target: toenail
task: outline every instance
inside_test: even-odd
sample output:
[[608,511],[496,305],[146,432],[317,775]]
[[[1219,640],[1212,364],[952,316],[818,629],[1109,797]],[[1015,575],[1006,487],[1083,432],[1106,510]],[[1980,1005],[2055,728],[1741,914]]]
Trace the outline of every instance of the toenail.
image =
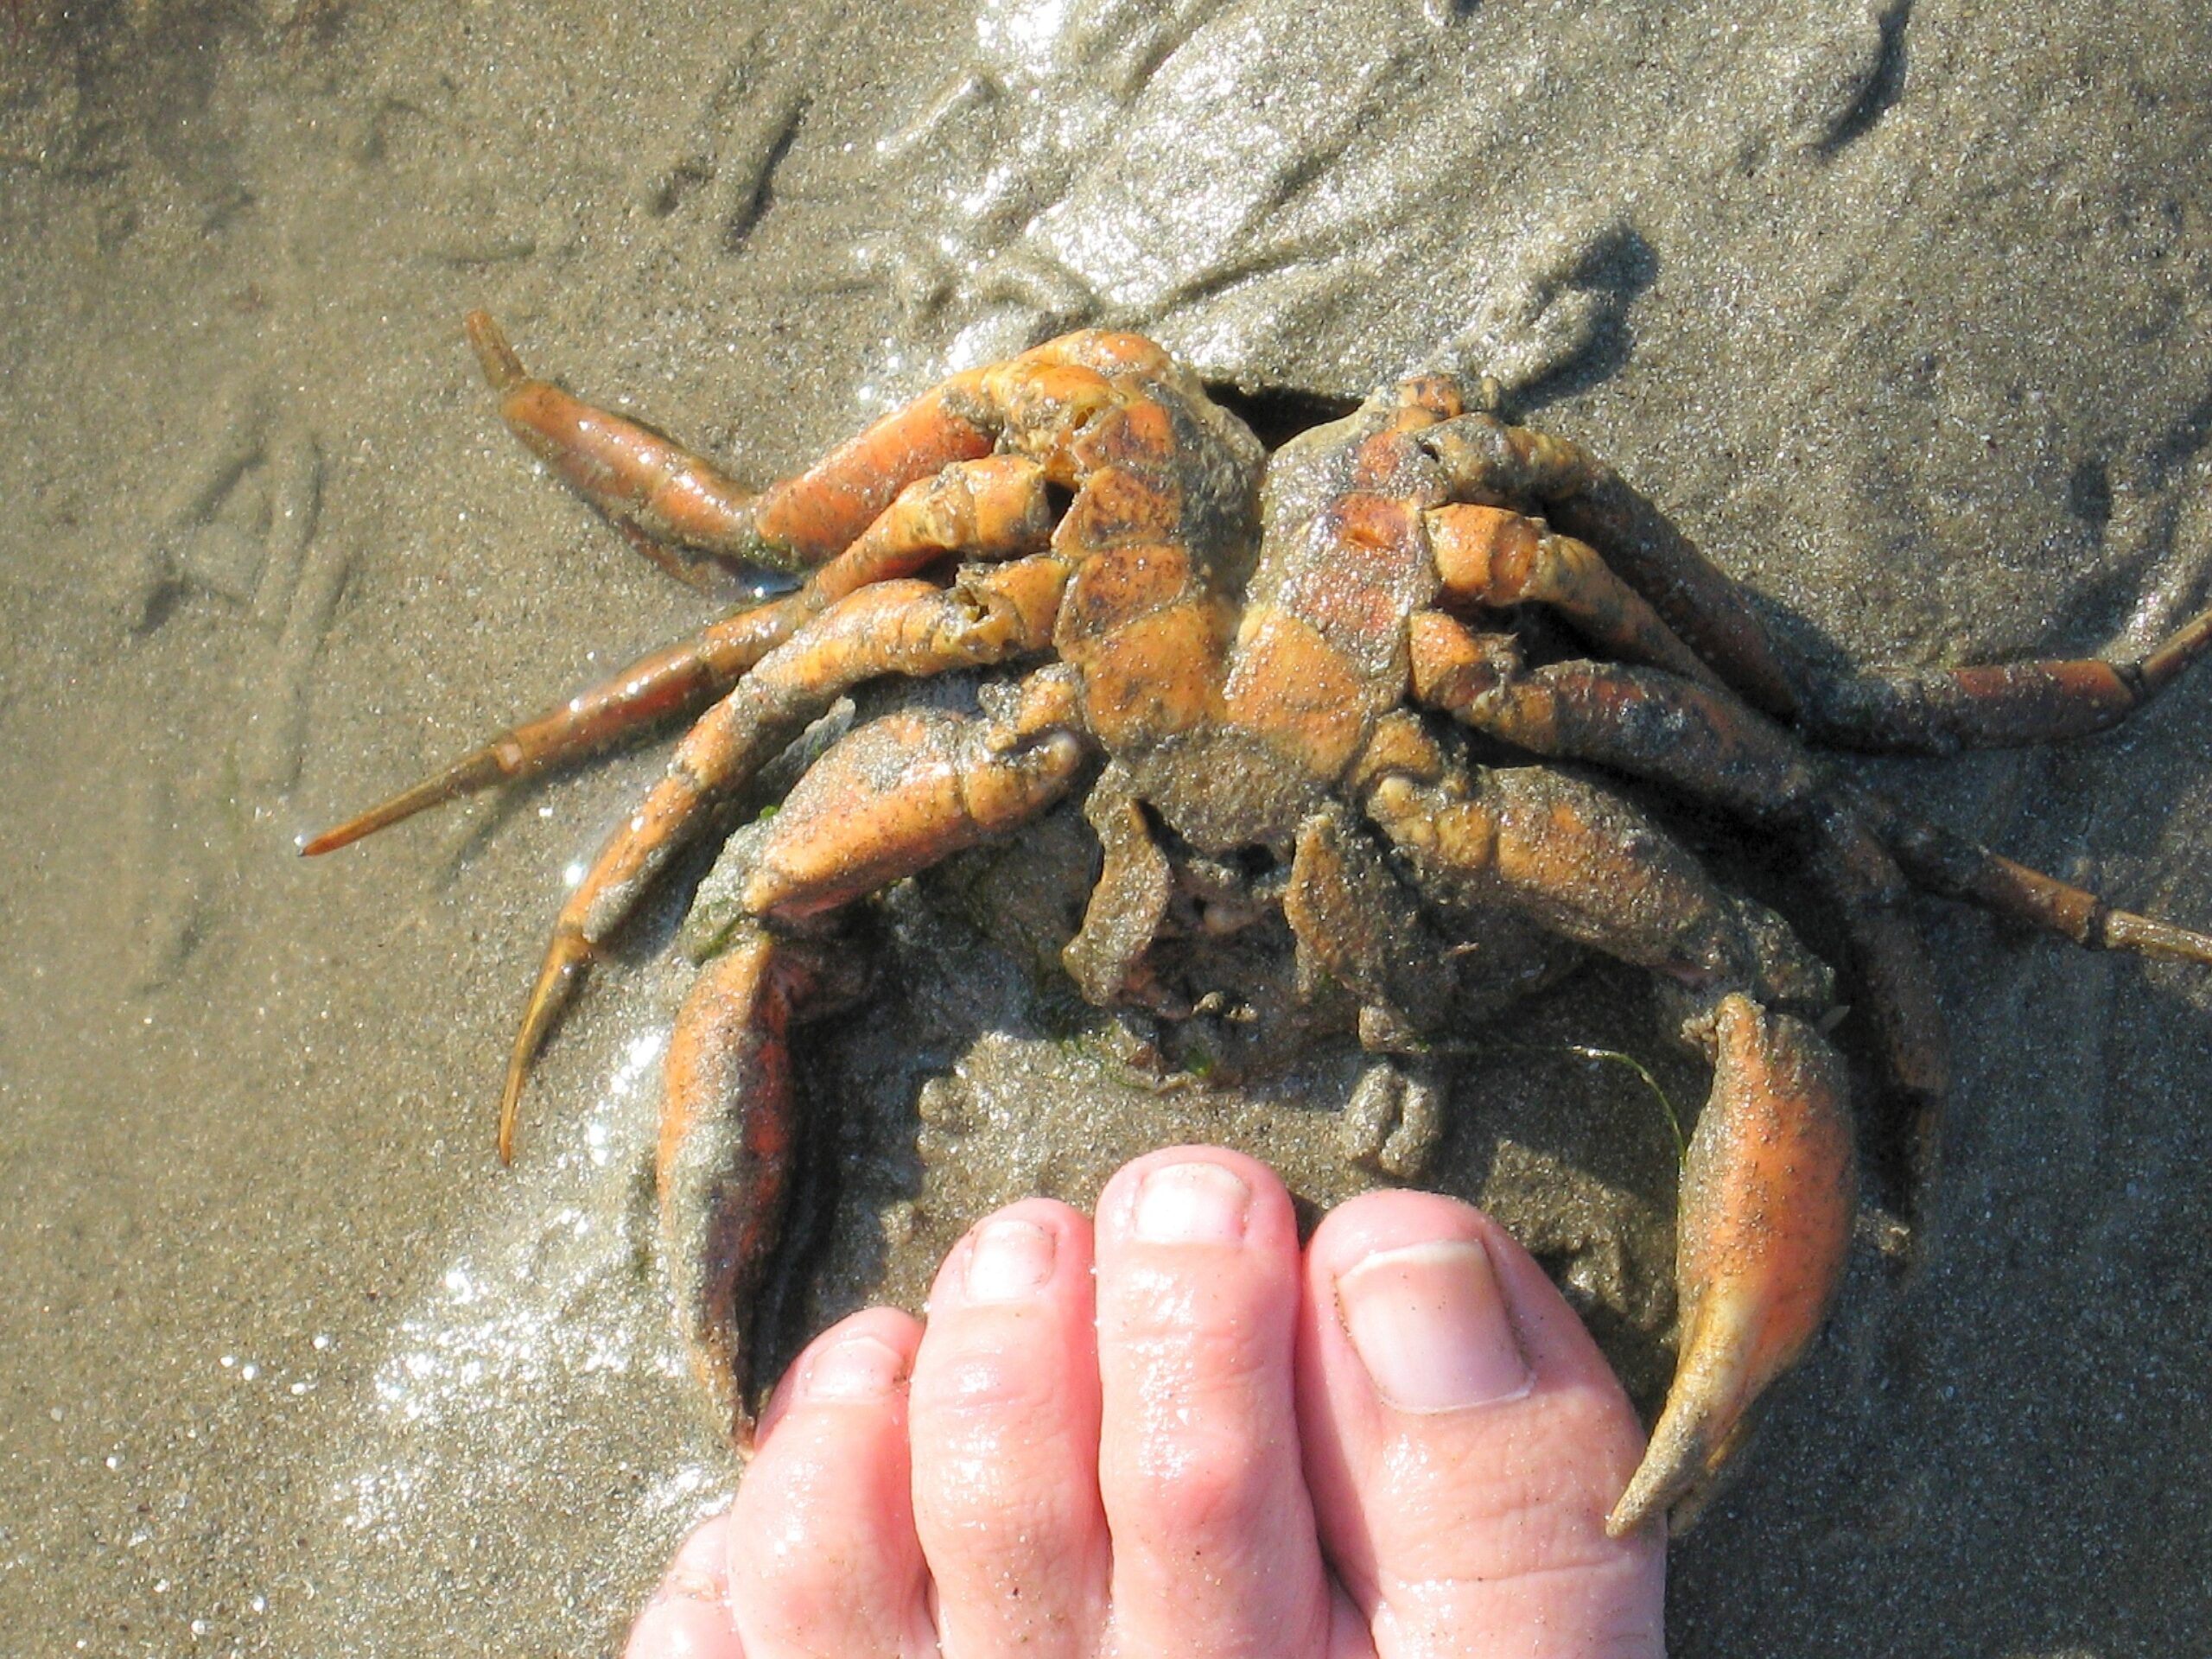
[[1534,1380],[1486,1251],[1478,1240],[1433,1241],[1372,1254],[1338,1277],[1338,1296],[1344,1328],[1382,1400],[1410,1412],[1437,1412],[1510,1399],[1526,1393]]
[[889,1395],[905,1380],[906,1358],[881,1340],[861,1333],[848,1337],[816,1354],[807,1368],[804,1393],[811,1401],[868,1402]]
[[1025,1300],[1049,1282],[1054,1269],[1058,1242],[1052,1232],[1028,1221],[1007,1217],[987,1221],[978,1229],[971,1245],[962,1283],[970,1303],[1005,1303]]
[[1243,1241],[1252,1189],[1235,1172],[1211,1162],[1191,1162],[1158,1166],[1145,1176],[1137,1194],[1134,1219],[1134,1234],[1141,1243],[1169,1244],[1236,1244]]

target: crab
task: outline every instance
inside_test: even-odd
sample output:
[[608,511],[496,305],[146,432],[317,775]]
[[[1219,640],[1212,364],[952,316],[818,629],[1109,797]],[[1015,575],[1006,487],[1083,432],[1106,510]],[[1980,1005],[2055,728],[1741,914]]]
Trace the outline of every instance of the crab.
[[1077,789],[1103,849],[1100,873],[1063,963],[1089,1001],[1182,1020],[1206,1008],[1204,943],[1273,917],[1287,925],[1299,998],[1350,1001],[1368,1049],[1405,1056],[1452,1020],[1497,1012],[1548,975],[1560,940],[1650,970],[1713,1076],[1683,1165],[1678,1223],[1679,1363],[1642,1464],[1607,1520],[1616,1534],[1694,1510],[1744,1435],[1757,1402],[1820,1330],[1841,1277],[1857,1212],[1858,1169],[1834,974],[1775,912],[1725,887],[1616,779],[1734,817],[1790,852],[1846,940],[1860,1044],[1911,1124],[1908,1172],[1926,1175],[1948,1064],[1928,959],[1904,906],[1915,887],[1981,905],[2092,946],[2212,964],[2212,938],[2131,912],[1933,827],[1847,776],[1825,748],[1928,751],[2066,740],[2116,724],[2212,645],[2209,611],[2141,658],[1819,676],[1783,651],[1738,588],[1605,465],[1576,443],[1507,423],[1484,389],[1436,374],[1407,379],[1268,451],[1183,365],[1137,335],[1083,331],[948,380],[793,478],[753,494],[667,438],[533,378],[481,311],[466,330],[513,432],[646,552],[689,579],[719,563],[804,576],[782,596],[741,608],[303,846],[323,854],[447,798],[537,772],[655,723],[690,719],[667,773],[610,839],[563,907],[509,1059],[498,1138],[507,1160],[528,1069],[585,969],[680,848],[727,828],[741,791],[844,695],[870,682],[975,672],[975,708],[896,707],[840,735],[804,770],[778,810],[729,835],[715,912],[690,929],[702,963],[671,1036],[658,1166],[663,1243],[682,1331],[729,1439],[750,1443],[748,1313],[778,1240],[796,1138],[791,1030],[864,995],[868,965],[847,925],[861,899],[982,841],[1014,834]]

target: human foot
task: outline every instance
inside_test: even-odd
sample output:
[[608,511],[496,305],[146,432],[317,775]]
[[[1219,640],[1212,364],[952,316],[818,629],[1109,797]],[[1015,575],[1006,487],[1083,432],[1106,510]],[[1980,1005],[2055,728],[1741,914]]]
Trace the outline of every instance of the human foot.
[[1227,1151],[1185,1148],[1150,1154],[1122,1170],[1101,1194],[1096,1223],[1052,1200],[1025,1200],[981,1223],[949,1255],[932,1292],[928,1327],[888,1308],[854,1315],[808,1348],[764,1413],[759,1451],[730,1510],[695,1531],[631,1633],[628,1659],[778,1659],[785,1655],[1659,1655],[1664,1543],[1654,1529],[1611,1541],[1602,1522],[1642,1451],[1637,1420],[1586,1333],[1535,1263],[1491,1222],[1456,1201],[1404,1191],[1369,1193],[1330,1214],[1301,1255],[1288,1195],[1265,1166]]

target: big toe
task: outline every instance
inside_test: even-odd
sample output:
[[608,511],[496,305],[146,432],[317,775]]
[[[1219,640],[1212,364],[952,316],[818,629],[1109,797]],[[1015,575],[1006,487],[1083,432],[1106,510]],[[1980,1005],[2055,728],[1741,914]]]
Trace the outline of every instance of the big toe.
[[1662,1652],[1663,1538],[1656,1526],[1617,1541],[1606,1535],[1604,1518],[1637,1466],[1643,1440],[1633,1410],[1586,1332],[1532,1259],[1487,1217],[1452,1200],[1409,1192],[1376,1192],[1344,1205],[1322,1222],[1306,1252],[1298,1402],[1318,1529],[1340,1580],[1369,1620],[1382,1655],[1657,1656]]

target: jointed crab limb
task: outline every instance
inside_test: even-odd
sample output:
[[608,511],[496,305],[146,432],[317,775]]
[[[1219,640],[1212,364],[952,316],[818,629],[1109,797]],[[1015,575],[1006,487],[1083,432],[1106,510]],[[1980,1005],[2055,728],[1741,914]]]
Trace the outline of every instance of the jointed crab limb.
[[1607,1525],[1617,1536],[1679,1503],[1719,1470],[1758,1395],[1791,1363],[1821,1325],[1848,1255],[1857,1181],[1840,1064],[1811,1024],[1778,1011],[1777,1004],[1825,1005],[1828,976],[1770,915],[1719,891],[1688,857],[1621,802],[1554,773],[1500,770],[1473,776],[1452,767],[1431,782],[1389,771],[1366,791],[1370,815],[1406,854],[1421,886],[1449,901],[1503,904],[1561,933],[1662,974],[1713,1002],[1688,1027],[1713,1058],[1715,1079],[1685,1167],[1676,1277],[1686,1329],[1677,1373],[1650,1450]]
[[1824,785],[1822,771],[1798,741],[1726,691],[1658,670],[1575,660],[1529,669],[1511,637],[1476,633],[1453,617],[1433,611],[1415,613],[1409,625],[1411,682],[1415,699],[1533,754],[1594,761],[1635,776],[1650,779],[1753,820],[1795,817]]
[[690,639],[655,651],[554,709],[507,730],[442,772],[310,840],[301,848],[304,856],[333,851],[426,809],[499,783],[529,778],[667,720],[691,715],[728,691],[743,673],[831,603],[868,585],[915,573],[957,552],[981,560],[1004,560],[1043,550],[1052,524],[1041,468],[1020,457],[995,456],[952,465],[906,487],[848,550],[816,570],[797,591],[715,621]]
[[1846,786],[1845,793],[1918,885],[1941,895],[1960,899],[2061,935],[2088,949],[2123,950],[2158,959],[2212,965],[2212,937],[2156,918],[2111,907],[2096,894],[2012,861],[1943,829],[1918,819],[1891,800],[1872,791]]
[[1686,1157],[1678,1220],[1677,1292],[1684,1332],[1675,1378],[1643,1460],[1605,1523],[1618,1537],[1669,1511],[1694,1505],[1748,1425],[1747,1413],[1765,1388],[1792,1364],[1822,1325],[1847,1258],[1856,1204],[1853,1140],[1841,1065],[1810,1026],[1732,994],[1719,1002],[1708,1037],[1714,1080]]
[[1837,675],[1816,672],[1770,635],[1739,584],[1722,573],[1669,520],[1607,467],[1570,442],[1534,434],[1478,412],[1441,423],[1419,435],[1452,477],[1454,499],[1516,508],[1543,503],[1554,524],[1593,548],[1728,684],[1763,713],[1801,725],[1818,741],[1879,752],[1931,753],[2056,742],[2110,728],[2148,702],[2212,645],[2212,609],[2198,614],[2139,660],[2047,659],[1940,670],[1872,669]]
[[1767,630],[1741,586],[1714,566],[1676,526],[1608,467],[1592,461],[1586,481],[1570,493],[1546,499],[1547,516],[1554,527],[1599,550],[1610,568],[1643,594],[1666,622],[1745,699],[1763,712],[1787,721],[1796,715],[1801,703],[1802,666]]
[[849,733],[807,772],[775,817],[740,833],[712,879],[736,906],[734,918],[695,916],[688,931],[709,959],[671,1036],[658,1162],[663,1236],[676,1294],[677,1321],[721,1419],[741,1449],[751,1441],[747,1337],[753,1293],[779,1235],[793,1130],[788,1026],[850,1001],[860,987],[851,953],[785,930],[1034,817],[1064,793],[1086,760],[1086,746],[1074,734],[1075,696],[1065,677],[1046,670],[1009,695],[997,713],[979,720],[934,710],[898,713]]
[[1589,544],[1550,532],[1543,523],[1500,507],[1452,505],[1425,515],[1430,543],[1446,594],[1453,599],[1498,610],[1535,601],[1561,613],[1583,637],[1633,661],[1651,664],[1714,687],[1723,684],[1719,676],[1666,625],[1637,591],[1617,577]]
[[1935,963],[1910,910],[1912,890],[1904,872],[1861,817],[1830,795],[1812,802],[1802,826],[1808,874],[1824,893],[1840,922],[1849,953],[1846,963],[1854,1009],[1862,1013],[1872,1036],[1883,1083],[1876,1104],[1881,1146],[1896,1147],[1897,1195],[1914,1220],[1931,1213],[1937,1194],[1942,1124],[1952,1081],[1948,1036],[1936,991]]
[[1468,770],[1452,764],[1432,780],[1387,770],[1363,792],[1367,814],[1405,855],[1417,887],[1446,906],[1503,906],[1552,932],[1696,989],[1743,988],[1764,1003],[1823,1013],[1832,1003],[1833,976],[1770,911],[1719,888],[1696,860],[1628,802],[1576,778],[1541,767]]
[[556,708],[506,730],[445,770],[308,841],[300,850],[308,857],[336,850],[437,804],[505,782],[527,779],[670,719],[687,716],[728,691],[747,668],[789,635],[809,612],[805,588],[785,598],[722,619],[693,637],[653,652]]
[[2081,945],[2212,964],[2212,937],[2108,906],[2094,894],[2015,862],[1919,819],[1892,801],[1838,779],[1789,734],[1732,697],[1661,671],[1581,662],[1525,670],[1516,653],[1439,612],[1416,614],[1411,625],[1414,688],[1418,699],[1534,753],[1598,762],[1669,786],[1751,820],[1800,822],[1823,796],[1831,796],[1860,817],[1918,886],[2064,935]]
[[614,523],[639,532],[637,545],[674,574],[686,575],[681,564],[654,551],[655,543],[689,548],[738,563],[771,563],[760,550],[753,521],[755,497],[707,462],[636,422],[585,404],[549,382],[529,376],[499,327],[486,312],[469,312],[463,327],[488,384],[499,398],[501,416],[518,439]]
[[[1416,433],[1414,441],[1435,458],[1444,474],[1451,498],[1455,501],[1511,507],[1569,496],[1586,489],[1600,469],[1599,465],[1573,441],[1508,423],[1489,413],[1478,410],[1445,419]],[[1450,405],[1438,402],[1440,413]]]
[[643,888],[712,817],[711,810],[854,684],[885,674],[923,676],[1002,662],[1040,651],[1049,643],[1066,571],[1057,559],[1043,556],[976,572],[949,590],[912,581],[873,584],[829,607],[767,657],[688,733],[673,755],[669,772],[607,843],[561,912],[510,1058],[499,1121],[501,1157],[509,1157],[521,1090],[535,1055],[595,950],[628,913]]
[[508,424],[520,440],[604,514],[651,538],[748,566],[796,571],[824,563],[848,547],[905,486],[955,461],[982,458],[994,448],[994,433],[952,410],[947,401],[973,400],[973,377],[960,377],[878,422],[807,471],[754,494],[743,491],[708,462],[637,423],[585,404],[548,383],[530,377],[488,314],[471,312],[465,327]]
[[797,1125],[787,1033],[792,1024],[834,1011],[857,995],[859,974],[851,954],[777,937],[750,925],[702,968],[676,1022],[665,1065],[667,1094],[656,1165],[663,1254],[673,1289],[677,1319],[720,1425],[740,1450],[750,1447],[753,1425],[748,1394],[751,1364],[747,1339],[754,1296],[783,1224]]
[[2034,746],[2063,741],[2111,728],[2147,703],[2212,645],[2212,609],[2184,625],[2139,660],[2046,659],[1930,670],[1873,669],[1818,679],[1808,690],[1802,721],[1808,733],[1825,742],[1878,752],[1942,754],[1964,749]]
[[[1909,894],[1902,871],[1867,827],[1834,797],[1826,772],[1795,738],[1724,692],[1657,671],[1580,661],[1528,670],[1508,639],[1475,634],[1452,617],[1426,612],[1411,620],[1412,668],[1416,697],[1495,737],[1543,757],[1596,761],[1628,775],[1656,780],[1755,823],[1783,823],[1807,837],[1809,874],[1828,893],[1852,947],[1855,980],[1870,1014],[1888,1079],[1924,1125],[1931,1123],[1948,1084],[1948,1048],[1924,946],[1904,909]],[[1915,1168],[1924,1174],[1925,1155],[1915,1154]]]
[[1091,753],[1074,712],[1076,690],[1070,677],[1049,669],[1024,682],[982,719],[926,708],[887,715],[842,738],[811,767],[772,818],[733,839],[739,874],[727,888],[742,913],[796,922],[829,912],[1033,817],[1065,792]]

